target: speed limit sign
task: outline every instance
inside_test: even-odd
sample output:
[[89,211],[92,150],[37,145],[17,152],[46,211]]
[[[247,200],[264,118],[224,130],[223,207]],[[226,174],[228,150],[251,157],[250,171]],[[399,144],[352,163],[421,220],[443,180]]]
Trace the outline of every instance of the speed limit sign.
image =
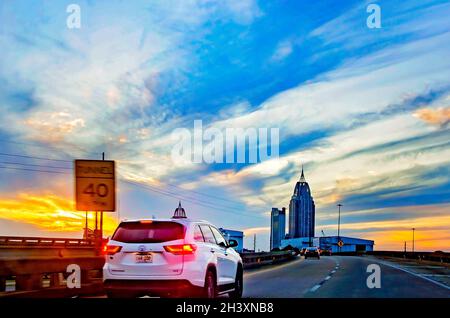
[[81,211],[115,211],[116,192],[115,185],[115,161],[93,160],[75,160],[75,184],[76,210]]

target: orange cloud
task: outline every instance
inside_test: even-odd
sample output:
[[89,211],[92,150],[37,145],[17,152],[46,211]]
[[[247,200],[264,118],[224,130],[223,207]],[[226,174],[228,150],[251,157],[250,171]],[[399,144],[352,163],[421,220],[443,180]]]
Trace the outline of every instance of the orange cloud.
[[244,235],[246,236],[250,236],[254,234],[261,233],[270,232],[270,227],[254,227],[252,228],[248,228],[244,230]]
[[39,140],[52,141],[54,142],[63,140],[65,136],[70,134],[79,129],[85,127],[85,120],[81,118],[75,118],[70,114],[66,112],[54,112],[50,113],[38,113],[33,117],[28,119],[23,122],[26,126],[30,127],[33,131],[33,139]]
[[430,124],[437,125],[444,125],[450,122],[450,107],[443,107],[436,109],[424,108],[417,110],[414,114],[414,116]]
[[[23,193],[14,198],[10,199],[0,198],[0,218],[10,220],[31,224],[43,230],[50,232],[80,232],[81,237],[85,222],[85,212],[74,211],[74,203],[72,200],[51,194],[39,195],[35,195],[27,193]],[[103,227],[106,236],[113,232],[117,225],[116,221],[111,214],[105,213]],[[94,219],[95,217],[93,213],[89,213],[88,217],[89,227],[94,227]]]

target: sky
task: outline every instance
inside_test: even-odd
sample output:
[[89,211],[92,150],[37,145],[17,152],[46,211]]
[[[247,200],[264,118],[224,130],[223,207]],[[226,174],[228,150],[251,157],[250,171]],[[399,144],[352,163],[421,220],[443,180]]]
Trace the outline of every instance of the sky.
[[[5,0],[0,2],[0,235],[81,237],[85,213],[74,211],[73,159],[101,159],[102,152],[117,164],[118,210],[105,215],[105,231],[110,235],[121,218],[170,217],[180,199],[189,217],[209,220],[217,226],[245,231],[245,248],[252,248],[254,233],[257,237],[257,249],[267,250],[269,246],[270,209],[287,206],[303,166],[316,203],[316,235],[336,235],[337,204],[342,203],[341,235],[373,239],[377,250],[402,250],[405,242],[411,249],[412,227],[416,228],[416,251],[450,250],[450,18],[450,3],[446,1],[259,1],[255,0],[223,1],[200,0],[138,1],[45,1]],[[239,163],[173,162],[174,130],[182,128],[193,130],[195,120],[202,120],[204,128],[279,129],[279,156],[256,162]],[[374,3],[381,9],[381,28],[369,28],[367,6]],[[80,6],[81,28],[67,28],[69,4]]]

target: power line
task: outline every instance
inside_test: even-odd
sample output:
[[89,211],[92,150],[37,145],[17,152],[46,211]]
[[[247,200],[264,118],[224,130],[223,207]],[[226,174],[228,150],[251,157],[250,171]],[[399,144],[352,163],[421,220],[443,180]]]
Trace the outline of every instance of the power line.
[[4,153],[0,153],[0,155],[4,156],[13,157],[25,158],[29,159],[44,160],[62,162],[68,162],[72,163],[72,161],[70,160],[54,159],[50,158],[38,157],[24,155],[12,154]]
[[23,171],[40,172],[45,173],[64,174],[69,174],[68,172],[58,171],[40,170],[36,169],[18,168],[12,167],[8,167],[0,166],[0,169],[20,170]]
[[[201,202],[203,202],[207,204],[211,204],[210,201],[206,201],[205,199],[202,199],[190,196],[186,194],[181,194],[184,196],[189,199],[195,200]],[[222,203],[222,206],[230,209],[238,209],[241,207],[236,206],[224,205]],[[178,191],[177,193],[171,192],[173,190],[167,189],[166,189],[162,191],[166,191],[170,193],[175,193],[173,194],[179,195]],[[151,187],[155,189],[156,188],[150,185],[146,184],[145,184],[146,186]],[[162,189],[157,189],[160,190]],[[190,190],[185,190],[188,191]]]
[[175,193],[166,190],[156,189],[155,188],[148,185],[144,185],[140,183],[128,180],[123,180],[123,182],[131,184],[151,191],[154,192],[174,198],[183,200],[192,203],[192,204],[214,209],[215,210],[219,210],[227,213],[231,213],[242,216],[254,217],[261,218],[265,218],[261,216],[255,215],[251,215],[243,213],[241,213],[223,208],[220,206],[214,205],[210,203],[204,203],[200,201]]
[[[127,180],[123,177],[124,182],[164,195],[179,199],[181,198],[185,201],[201,206],[239,215],[262,218],[261,216],[251,215],[240,213],[228,209],[234,209],[239,207],[223,206],[225,205],[220,206],[205,200],[191,197],[185,194],[175,193],[168,190],[158,189],[149,185]],[[74,161],[68,160],[56,159],[23,155],[3,153],[0,153],[0,155],[12,157],[25,158],[30,159],[45,160],[61,162],[68,162],[72,163]],[[55,171],[36,169],[10,167],[0,166],[0,169],[4,169],[24,171],[35,172],[59,174],[69,174],[69,172]],[[14,164],[26,166],[35,166],[37,167],[63,169],[73,170],[73,168],[38,165],[8,162],[0,162],[4,164]],[[230,202],[233,202],[222,198],[192,190],[188,190],[172,184],[166,184],[184,191],[195,193],[213,198],[220,199]]]
[[45,165],[31,164],[24,163],[12,162],[8,162],[0,161],[0,164],[9,164],[14,165],[27,166],[38,167],[49,168],[60,169],[71,170],[73,169],[68,167],[52,166]]
[[[0,139],[0,142],[15,144],[22,145],[26,145],[34,147],[47,148],[52,149],[57,151],[61,151],[61,149],[56,148],[56,147],[44,144],[31,143],[25,142],[14,141],[10,140]],[[87,154],[98,154],[96,153],[87,151],[87,150],[75,144],[66,143],[66,145],[74,147],[83,152]]]
[[[228,199],[222,198],[214,195],[208,194],[193,190],[189,189],[185,189],[182,187],[166,182],[160,182],[163,184],[167,186],[173,187],[179,189],[183,191],[190,192],[208,197],[226,202],[233,203],[231,204],[235,204],[237,203]],[[130,173],[130,172],[122,168],[120,168],[122,171]],[[230,208],[240,208],[237,206],[233,207]]]
[[[185,189],[179,186],[166,182],[160,182],[167,186],[173,187],[186,192],[191,192],[200,195],[218,200],[220,200],[224,202],[228,202],[234,205],[236,204],[236,202],[210,194],[203,193],[195,190]],[[31,159],[42,160],[54,161],[61,162],[68,162],[72,163],[74,161],[68,160],[56,159],[40,157],[31,156],[5,153],[0,153],[0,155],[11,157],[15,157]],[[21,144],[25,144],[30,145],[27,143],[9,141],[5,141],[7,142]],[[46,168],[58,168],[60,167],[42,166]],[[232,208],[240,208],[237,206],[226,206]],[[121,168],[122,171],[130,173],[125,169]],[[16,163],[19,165],[26,165],[24,164]],[[64,169],[73,169],[71,168],[61,168]],[[1,142],[5,140],[0,140]],[[87,153],[87,151],[83,150]],[[28,165],[32,166],[31,164]],[[42,165],[35,165],[40,166]]]

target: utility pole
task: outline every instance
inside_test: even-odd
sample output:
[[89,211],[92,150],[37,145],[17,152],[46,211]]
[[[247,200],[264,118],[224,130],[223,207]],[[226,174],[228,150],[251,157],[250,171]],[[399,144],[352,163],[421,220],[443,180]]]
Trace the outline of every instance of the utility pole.
[[338,205],[337,203],[338,209],[338,239],[340,239],[340,218],[341,208],[343,205],[339,203]]
[[254,235],[254,245],[253,243],[254,247],[254,252],[256,252],[256,232]]
[[341,208],[343,205],[339,203],[338,205],[337,203],[338,209],[338,249],[340,254],[341,250],[341,246],[339,245],[341,240],[340,237],[340,218]]
[[84,232],[85,234],[84,239],[87,240],[88,240],[88,213],[86,210],[85,215],[85,228]]
[[415,248],[415,240],[414,236],[415,232],[415,228],[412,228],[412,251],[414,254]]
[[[100,211],[100,240],[102,243],[103,237],[103,211]],[[104,162],[105,158],[105,152],[102,152],[102,159]]]

